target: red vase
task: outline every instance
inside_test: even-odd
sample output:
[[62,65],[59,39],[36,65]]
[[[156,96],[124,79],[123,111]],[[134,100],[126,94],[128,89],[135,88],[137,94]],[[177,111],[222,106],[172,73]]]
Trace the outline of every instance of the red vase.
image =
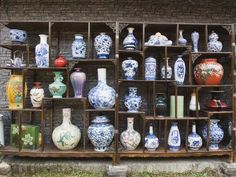
[[194,76],[197,83],[197,84],[202,85],[219,85],[221,81],[223,76],[224,70],[221,64],[217,62],[217,59],[211,58],[207,59],[203,59],[200,64],[196,65],[194,69]]
[[212,111],[220,111],[224,110],[228,108],[227,104],[223,101],[222,102],[220,97],[221,93],[224,93],[224,91],[223,91],[211,91],[212,96],[211,100],[207,103],[207,108]]
[[67,61],[62,55],[63,54],[59,54],[59,56],[54,62],[54,66],[57,67],[65,67],[66,66],[68,62]]

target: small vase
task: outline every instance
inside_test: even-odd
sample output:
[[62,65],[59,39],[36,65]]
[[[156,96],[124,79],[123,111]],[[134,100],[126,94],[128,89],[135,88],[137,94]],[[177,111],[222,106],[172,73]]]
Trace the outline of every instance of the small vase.
[[3,116],[4,115],[0,114],[0,147],[3,146],[5,146],[4,135],[4,127],[3,120]]
[[49,85],[49,90],[50,92],[53,96],[53,98],[62,98],[62,96],[66,91],[66,86],[63,82],[62,84],[63,79],[62,72],[52,72],[55,74],[54,81],[53,83]]
[[95,37],[94,46],[96,50],[97,54],[97,57],[100,59],[107,59],[109,58],[110,50],[110,49],[112,45],[112,41],[111,37],[107,35],[104,33],[99,33],[101,34]]
[[183,85],[184,83],[186,71],[186,66],[184,60],[182,59],[182,55],[178,55],[178,57],[175,63],[174,68],[174,72],[175,80],[178,85]]
[[75,148],[78,144],[81,138],[81,132],[79,128],[71,123],[71,109],[69,108],[64,108],[63,111],[63,120],[62,124],[54,129],[52,135],[52,139],[54,144],[58,149],[63,150],[71,150]]
[[219,41],[218,42],[219,37],[213,30],[211,34],[209,37],[209,41],[207,47],[208,48],[208,52],[221,52],[223,47],[222,43]]
[[145,80],[155,80],[156,78],[156,65],[157,67],[156,63],[156,59],[152,57],[149,57],[145,59]]
[[135,76],[137,72],[138,67],[138,63],[137,61],[132,59],[132,57],[128,57],[126,61],[125,59],[122,63],[122,67],[124,74],[125,78],[128,80],[134,80]]
[[183,30],[179,30],[179,35],[178,44],[181,46],[186,46],[187,42],[188,41],[184,38],[183,37]]
[[221,100],[221,94],[225,92],[223,91],[211,91],[212,98],[211,99],[207,104],[207,108],[212,111],[220,111],[224,110],[228,108],[228,106],[225,102]]
[[129,95],[126,95],[125,98],[124,102],[125,106],[128,110],[128,112],[138,112],[138,111],[141,106],[142,100],[141,96],[137,96],[137,88],[135,87],[129,87]]
[[96,116],[92,123],[88,128],[88,137],[92,143],[95,148],[94,149],[95,151],[100,152],[104,152],[110,149],[109,148],[109,147],[114,137],[115,131],[115,130],[112,124],[108,123],[111,122],[104,116]]
[[133,34],[134,28],[130,27],[128,29],[127,27],[128,33],[128,34],[125,38],[123,42],[123,45],[124,49],[129,50],[133,50],[137,49],[138,42],[134,35]]
[[78,68],[75,68],[76,71],[71,74],[70,77],[71,82],[73,87],[74,93],[74,97],[77,98],[82,98],[83,96],[83,92],[84,84],[86,80],[86,76],[85,73],[80,71],[82,69]]
[[56,60],[55,58],[54,65],[56,67],[65,67],[68,63],[66,59],[65,59],[61,53],[60,53],[58,58]]
[[40,39],[40,43],[35,47],[35,55],[37,67],[49,67],[49,45],[47,43],[47,39],[48,35],[41,34],[39,35]]
[[199,34],[198,32],[194,31],[191,35],[191,37],[193,45],[193,52],[198,52],[198,48]]
[[75,39],[72,44],[72,56],[74,59],[85,58],[86,52],[86,44],[83,38],[83,35],[79,34],[75,34]]
[[104,68],[98,68],[98,82],[97,86],[91,89],[88,94],[88,98],[91,105],[92,106],[96,109],[110,109],[114,106],[115,102],[115,97],[116,93],[114,89],[106,84],[106,69]]
[[158,148],[159,144],[159,138],[158,140],[157,136],[154,135],[153,131],[153,127],[152,123],[149,127],[149,133],[145,138],[145,147],[146,147],[148,151],[154,151]]
[[190,103],[189,106],[190,114],[193,118],[194,117],[196,116],[195,112],[196,114],[196,110],[200,110],[200,104],[198,100],[198,104],[197,106],[196,98],[196,94],[194,91],[191,95]]
[[180,149],[181,142],[179,128],[178,130],[177,122],[172,122],[172,124],[169,134],[168,138],[168,142],[169,150],[172,151],[179,151]]
[[184,96],[177,95],[177,115],[175,115],[175,95],[171,95],[170,102],[170,117],[172,117],[183,118],[184,116]]
[[30,96],[31,102],[33,106],[33,107],[38,108],[42,106],[42,102],[44,97],[44,89],[42,87],[40,82],[34,82],[34,86],[30,91]]
[[188,147],[192,150],[199,150],[202,146],[202,140],[201,136],[196,133],[196,125],[194,122],[192,125],[192,134],[191,132],[188,136]]
[[[172,68],[169,66],[168,61],[169,58],[167,58],[167,78],[168,80],[172,78]],[[163,65],[161,69],[161,79],[165,79],[165,65]]]
[[126,131],[122,132],[120,136],[120,139],[121,143],[125,149],[130,151],[135,150],[138,146],[141,140],[141,138],[140,134],[136,131],[135,131],[133,126],[134,124],[134,118],[130,117],[128,117],[127,120],[127,127]]
[[162,117],[166,115],[167,109],[166,97],[164,93],[157,93],[156,102],[156,115],[160,117]]

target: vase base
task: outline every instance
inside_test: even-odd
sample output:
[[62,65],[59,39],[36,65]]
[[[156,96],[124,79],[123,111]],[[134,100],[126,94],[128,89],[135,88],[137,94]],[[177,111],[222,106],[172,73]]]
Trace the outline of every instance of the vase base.
[[97,59],[108,59],[109,57],[109,55],[107,54],[100,54],[96,56],[99,58]]
[[210,144],[209,149],[210,150],[218,150],[219,149],[219,145],[217,144]]
[[132,46],[128,46],[123,48],[126,50],[136,50],[136,48]]
[[50,66],[36,66],[39,68],[48,68]]
[[157,150],[155,149],[147,149],[147,150],[152,152]]
[[128,110],[127,112],[133,113],[137,113],[139,111],[135,110]]
[[53,98],[62,98],[62,96],[53,96]]
[[180,150],[180,147],[171,147],[170,145],[169,150],[175,152]]
[[80,95],[78,96],[74,96],[74,98],[82,98],[84,96]]
[[199,148],[195,148],[191,147],[188,149],[195,151],[199,150]]
[[108,150],[108,148],[106,147],[99,147],[101,148],[96,147],[95,146],[94,151],[99,152],[104,152]]

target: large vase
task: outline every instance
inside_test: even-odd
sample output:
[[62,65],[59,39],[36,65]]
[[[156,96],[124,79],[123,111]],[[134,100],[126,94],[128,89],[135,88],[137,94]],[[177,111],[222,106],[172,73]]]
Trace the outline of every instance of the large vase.
[[83,92],[84,84],[86,80],[86,76],[85,73],[80,70],[80,68],[75,68],[76,71],[71,74],[70,77],[71,82],[73,87],[74,93],[74,97],[77,98],[82,98],[83,96]]
[[219,41],[218,42],[219,37],[213,30],[212,32],[209,36],[209,41],[207,46],[208,52],[221,52],[223,47],[222,43]]
[[180,149],[181,142],[179,129],[178,128],[177,122],[172,122],[171,128],[169,133],[168,140],[168,146],[170,151],[179,151]]
[[154,151],[158,148],[159,144],[159,138],[158,140],[157,136],[154,135],[153,130],[153,126],[152,123],[149,127],[149,133],[146,137],[145,135],[145,147],[146,147],[148,151]]
[[198,48],[199,34],[198,32],[194,31],[191,35],[192,42],[193,46],[193,52],[198,52]]
[[184,60],[182,59],[182,55],[178,55],[178,57],[175,63],[174,68],[174,72],[175,80],[178,85],[183,85],[184,83],[186,71],[186,66]]
[[156,69],[157,71],[156,67],[157,67],[156,63],[156,59],[152,57],[149,57],[145,59],[145,80],[155,80],[156,78]]
[[3,116],[4,115],[0,114],[0,147],[5,145],[4,136],[4,127],[3,120]]
[[134,80],[135,77],[137,72],[138,66],[138,62],[135,60],[131,58],[133,57],[128,57],[127,59],[122,62],[122,68],[124,73],[125,79],[130,80]]
[[129,50],[133,50],[137,49],[138,42],[134,35],[133,34],[134,28],[130,27],[128,29],[127,27],[128,33],[128,34],[125,38],[123,42],[123,45],[124,49]]
[[129,94],[125,96],[125,98],[124,102],[125,106],[128,110],[128,112],[138,112],[139,108],[140,108],[142,103],[142,99],[140,95],[139,97],[137,94],[137,88],[135,87],[129,87]]
[[[212,150],[218,150],[219,148],[219,143],[223,140],[224,134],[223,130],[219,127],[218,123],[220,120],[215,119],[211,119],[210,122],[210,131],[209,129],[210,134],[209,149]],[[207,131],[207,125],[205,125],[202,130],[202,135],[205,141],[207,141],[208,134]]]
[[157,93],[156,100],[156,115],[160,117],[162,117],[166,115],[167,109],[166,97],[164,93]]
[[[166,79],[171,79],[172,77],[172,69],[169,65],[168,62],[168,58],[167,61],[167,72]],[[161,79],[163,79],[164,81],[165,77],[165,64],[164,64],[161,69]]]
[[62,124],[54,129],[52,135],[52,139],[54,144],[58,149],[63,150],[70,150],[75,148],[78,144],[81,138],[81,132],[79,128],[71,123],[71,109],[69,108],[65,108],[62,110],[63,114],[63,120]]
[[33,106],[33,107],[38,108],[42,106],[42,102],[44,97],[44,89],[42,87],[40,82],[34,82],[34,86],[30,91],[30,96],[31,102]]
[[228,108],[228,106],[225,102],[221,100],[221,94],[225,92],[222,90],[220,91],[211,91],[212,98],[211,99],[207,104],[208,105],[206,105],[209,110],[214,111],[220,111],[224,110]]
[[47,39],[48,35],[42,34],[39,35],[40,39],[40,43],[35,47],[35,55],[37,67],[49,67],[49,45],[47,43]]
[[202,85],[219,85],[221,81],[223,76],[224,70],[221,64],[217,62],[217,59],[211,58],[207,59],[203,59],[199,64],[195,66],[194,71],[194,76],[197,83],[197,84]]
[[106,84],[106,69],[104,68],[98,68],[97,73],[98,71],[98,82],[97,86],[96,86],[89,91],[88,96],[89,101],[92,107],[93,107],[96,109],[109,109],[113,107],[115,103],[115,97],[116,93],[114,89]]
[[99,33],[101,34],[95,37],[94,46],[96,50],[97,54],[97,57],[100,59],[107,59],[109,58],[110,50],[110,49],[112,45],[112,41],[111,37],[107,35],[104,33]]
[[196,125],[194,122],[192,125],[192,131],[188,136],[188,147],[192,150],[199,150],[202,146],[202,140],[201,136],[197,134],[196,129]]
[[75,34],[75,39],[72,44],[72,57],[76,59],[83,58],[85,58],[86,52],[86,44],[83,38],[83,35],[79,34]]
[[54,81],[53,83],[49,85],[49,90],[50,92],[53,96],[53,98],[62,98],[63,94],[66,92],[66,88],[67,88],[65,84],[61,82],[63,81],[63,79],[62,72],[52,72],[55,74]]
[[104,116],[96,116],[92,123],[88,128],[88,137],[93,145],[94,146],[94,150],[98,152],[103,152],[109,150],[109,148],[114,136],[115,130],[112,124],[108,123],[111,122]]
[[134,130],[134,118],[130,117],[128,117],[127,120],[127,129],[123,132],[121,133],[120,138],[121,143],[126,150],[131,150],[129,151],[135,150],[138,146],[141,140],[141,138],[140,133]]
[[178,44],[181,46],[185,46],[187,44],[187,40],[183,37],[183,30],[179,30],[179,35]]

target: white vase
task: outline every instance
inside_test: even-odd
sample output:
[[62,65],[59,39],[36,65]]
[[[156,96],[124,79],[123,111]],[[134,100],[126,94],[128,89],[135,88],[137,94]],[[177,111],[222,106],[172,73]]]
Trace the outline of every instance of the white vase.
[[192,125],[192,131],[188,136],[188,147],[192,150],[199,150],[201,148],[202,144],[202,140],[201,136],[196,133],[196,125],[194,122]]
[[35,55],[37,67],[49,67],[49,45],[47,43],[47,39],[48,35],[42,34],[39,35],[40,39],[40,43],[36,46],[35,51]]
[[198,106],[196,103],[196,94],[194,91],[191,95],[191,97],[189,107],[190,113],[192,117],[196,116],[195,112],[196,110],[200,110],[200,104],[198,100]]
[[54,144],[58,149],[63,150],[71,150],[75,148],[78,144],[81,138],[81,132],[79,128],[71,123],[71,109],[69,108],[64,108],[63,111],[63,120],[62,124],[54,129],[52,135],[52,139]]
[[154,151],[158,148],[159,144],[159,138],[158,140],[157,136],[154,135],[153,131],[153,127],[152,123],[149,127],[149,133],[145,138],[145,147],[146,147],[148,151]]
[[84,40],[83,39],[83,35],[77,34],[75,35],[75,39],[72,44],[72,57],[75,58],[85,58],[86,52],[86,44]]
[[182,59],[182,55],[178,55],[178,57],[175,63],[174,68],[174,72],[175,80],[178,85],[183,85],[184,83],[186,71],[186,66],[184,60]]
[[4,115],[0,114],[0,147],[5,145],[4,138],[4,127],[3,120],[3,116]]
[[181,142],[179,128],[178,130],[177,122],[172,122],[172,124],[169,134],[168,138],[168,142],[169,150],[172,151],[179,151],[180,149]]
[[209,41],[207,46],[208,52],[221,52],[223,47],[222,43],[219,41],[218,42],[219,37],[218,34],[216,34],[213,30],[210,36],[209,34]]
[[193,52],[198,52],[198,48],[199,34],[198,32],[194,31],[191,35],[191,37],[193,45]]
[[31,102],[33,106],[33,107],[37,108],[41,107],[43,98],[44,98],[44,90],[41,86],[41,83],[39,82],[34,82],[34,86],[30,91],[30,96]]

